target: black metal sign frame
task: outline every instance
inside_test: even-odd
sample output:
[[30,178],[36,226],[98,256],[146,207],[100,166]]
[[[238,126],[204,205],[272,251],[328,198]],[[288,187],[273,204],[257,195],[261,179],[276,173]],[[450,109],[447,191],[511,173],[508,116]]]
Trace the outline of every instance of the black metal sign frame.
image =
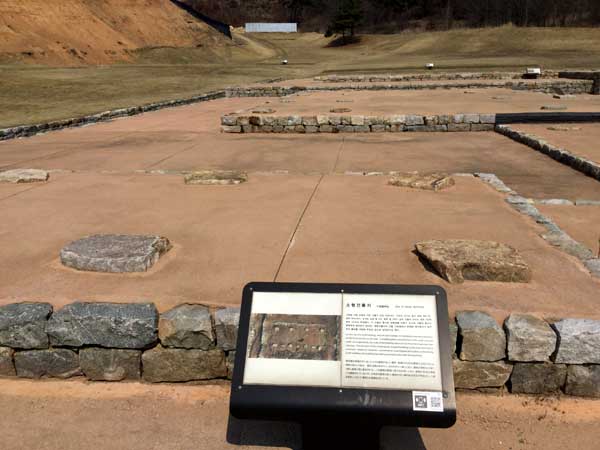
[[[445,428],[452,426],[456,420],[456,409],[446,293],[442,287],[431,285],[389,285],[253,282],[244,287],[240,318],[235,366],[232,381],[230,404],[231,415],[240,419],[289,420],[304,422],[312,422],[334,418],[338,421],[360,422],[366,425]],[[414,411],[412,391],[371,389],[266,385],[243,384],[249,333],[250,316],[252,309],[252,300],[254,292],[309,293],[381,294],[426,295],[435,296],[436,300],[442,387],[444,412]]]

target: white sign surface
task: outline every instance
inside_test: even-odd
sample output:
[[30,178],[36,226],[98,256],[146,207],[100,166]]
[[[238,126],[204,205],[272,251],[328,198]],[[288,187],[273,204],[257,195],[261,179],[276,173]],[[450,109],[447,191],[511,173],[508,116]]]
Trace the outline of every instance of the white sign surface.
[[388,295],[366,294],[345,294],[343,298],[342,343],[342,387],[395,389],[402,390],[441,390],[442,386],[435,296]]
[[[345,388],[382,389],[423,391],[442,391],[442,386],[436,302],[435,296],[427,295],[318,293],[303,293],[255,292],[253,298],[249,349],[244,372],[244,383],[297,386],[321,386]],[[315,328],[323,333],[310,334]]]

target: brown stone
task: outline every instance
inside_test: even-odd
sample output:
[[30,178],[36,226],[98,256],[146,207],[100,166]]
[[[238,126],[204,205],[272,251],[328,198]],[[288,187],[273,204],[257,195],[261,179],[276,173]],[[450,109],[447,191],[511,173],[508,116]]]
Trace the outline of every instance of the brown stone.
[[419,189],[438,191],[445,189],[454,185],[455,183],[453,178],[441,173],[424,174],[420,174],[417,172],[396,174],[389,180],[389,184],[393,186],[405,187]]
[[501,361],[495,362],[479,362],[463,361],[455,359],[453,361],[454,382],[457,389],[474,389],[495,387],[495,388],[504,386],[510,377],[513,369],[512,365],[507,364]]
[[225,357],[225,353],[219,349],[204,350],[194,349],[166,349],[159,345],[151,350],[145,351],[142,355],[143,375],[143,379],[150,382],[181,382],[219,378],[227,376],[227,371]]
[[465,240],[432,240],[416,243],[416,252],[423,258],[445,279],[451,283],[461,283],[465,281],[527,282],[531,281],[531,269],[516,250],[507,245],[491,241]]
[[258,107],[260,108],[256,108],[251,111],[254,114],[271,114],[277,111],[273,110],[275,109],[269,108],[264,107],[266,108]]
[[10,348],[6,347],[0,347],[0,377],[7,376],[15,376],[16,374],[13,359],[14,354],[14,350]]
[[199,171],[190,173],[185,176],[185,184],[196,185],[235,185],[243,183],[247,181],[248,177],[245,172],[224,170],[207,170],[203,171]]

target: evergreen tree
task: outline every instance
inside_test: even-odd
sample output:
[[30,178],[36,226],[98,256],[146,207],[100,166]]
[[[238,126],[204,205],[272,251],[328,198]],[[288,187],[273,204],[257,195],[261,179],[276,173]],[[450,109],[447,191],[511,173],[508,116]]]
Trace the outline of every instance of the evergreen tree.
[[331,21],[330,25],[326,34],[330,35],[337,34],[341,34],[344,44],[347,40],[347,36],[354,37],[357,26],[361,23],[363,16],[363,12],[361,2],[360,0],[338,0],[338,7]]

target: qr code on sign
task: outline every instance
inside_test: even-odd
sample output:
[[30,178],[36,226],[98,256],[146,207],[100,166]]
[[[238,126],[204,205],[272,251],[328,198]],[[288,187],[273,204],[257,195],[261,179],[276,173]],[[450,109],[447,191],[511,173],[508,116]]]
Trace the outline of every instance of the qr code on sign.
[[414,407],[418,409],[427,409],[428,405],[427,396],[421,395],[415,395],[414,400]]
[[420,411],[443,412],[444,410],[444,405],[443,396],[441,392],[419,392],[413,391],[413,411]]

